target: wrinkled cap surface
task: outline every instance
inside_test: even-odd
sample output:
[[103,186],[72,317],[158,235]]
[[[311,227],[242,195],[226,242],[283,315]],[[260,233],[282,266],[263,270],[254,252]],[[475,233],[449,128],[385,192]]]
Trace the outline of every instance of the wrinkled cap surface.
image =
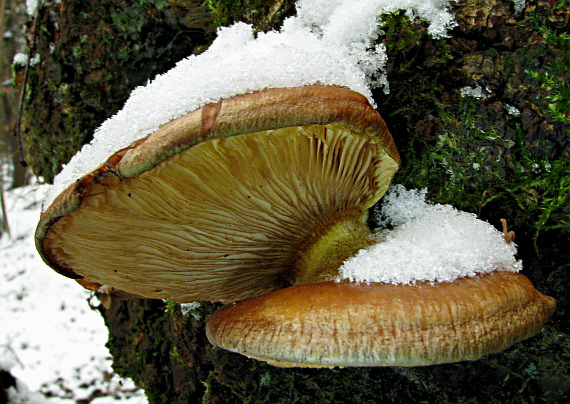
[[87,279],[145,297],[168,298],[181,302],[204,300],[228,302],[273,291],[291,283],[299,246],[329,217],[346,215],[360,218],[385,193],[399,164],[399,156],[384,121],[363,96],[343,87],[307,86],[298,88],[270,89],[238,96],[209,105],[170,122],[149,136],[114,154],[98,169],[85,175],[59,195],[43,214],[36,232],[37,247],[45,261],[57,271],[70,277]]
[[478,359],[485,355],[503,350],[513,344],[537,333],[555,310],[555,300],[538,292],[524,275],[501,270],[483,275],[434,284],[419,282],[414,285],[377,283],[365,284],[332,281],[289,287],[268,295],[245,300],[222,308],[211,317],[207,324],[207,334],[210,342],[219,347],[282,367],[385,366],[418,366]]

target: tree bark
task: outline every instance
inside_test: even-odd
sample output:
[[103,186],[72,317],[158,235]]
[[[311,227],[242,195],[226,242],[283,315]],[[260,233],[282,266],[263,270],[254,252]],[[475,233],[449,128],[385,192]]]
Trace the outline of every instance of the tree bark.
[[[4,164],[11,165],[11,173],[10,188],[16,188],[27,184],[30,176],[28,171],[21,161],[17,139],[14,135],[13,128],[18,116],[18,92],[13,82],[12,71],[12,65],[15,54],[24,50],[24,36],[21,28],[26,22],[25,2],[17,0],[0,0],[0,31],[3,35],[0,58],[0,152],[10,157]],[[5,177],[2,182],[9,183]]]
[[[151,402],[162,403],[202,402],[207,403],[246,402],[288,403],[467,402],[567,402],[570,389],[570,348],[568,312],[568,249],[570,192],[568,67],[570,44],[568,37],[570,13],[567,1],[529,0],[524,10],[515,14],[512,0],[462,0],[451,3],[458,25],[445,40],[428,37],[425,24],[398,14],[384,17],[389,66],[390,94],[374,93],[374,97],[397,142],[404,164],[394,181],[410,188],[428,188],[430,199],[469,211],[499,227],[499,218],[507,218],[516,238],[525,273],[542,292],[558,299],[558,311],[539,335],[478,361],[414,368],[280,369],[211,346],[205,338],[204,323],[217,306],[205,303],[191,313],[183,314],[179,305],[147,300],[114,301],[109,309],[100,308],[110,332],[108,343],[117,373],[130,377],[145,390]],[[241,19],[264,22],[260,28],[278,27],[284,17],[292,12],[291,3],[280,1],[241,1],[237,10],[218,0],[213,14],[195,1],[145,1],[139,9],[123,2],[98,0],[85,10],[84,2],[69,0],[40,9],[36,47],[42,59],[28,81],[24,130],[29,165],[49,180],[103,119],[115,112],[132,87],[171,67],[176,60],[212,40],[213,32],[206,21],[226,23]],[[96,65],[93,59],[103,57],[96,34],[105,37],[107,31],[113,33],[115,56]],[[122,31],[137,22],[140,29],[127,35]],[[49,42],[62,44],[49,54]],[[102,22],[87,27],[84,18]],[[144,44],[134,48],[133,36]],[[480,91],[480,98],[468,95]]]

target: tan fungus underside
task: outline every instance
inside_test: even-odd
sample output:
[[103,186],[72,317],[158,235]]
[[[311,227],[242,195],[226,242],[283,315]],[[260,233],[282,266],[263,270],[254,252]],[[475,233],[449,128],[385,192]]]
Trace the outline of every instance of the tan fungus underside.
[[120,179],[114,175],[106,176],[86,190],[80,208],[58,221],[49,230],[43,248],[61,266],[94,281],[146,297],[169,298],[182,302],[201,300],[232,301],[273,291],[293,281],[298,248],[317,228],[334,224],[340,216],[351,215],[358,219],[385,193],[397,165],[366,136],[348,132],[337,124],[280,129],[206,141],[188,149],[135,178]]

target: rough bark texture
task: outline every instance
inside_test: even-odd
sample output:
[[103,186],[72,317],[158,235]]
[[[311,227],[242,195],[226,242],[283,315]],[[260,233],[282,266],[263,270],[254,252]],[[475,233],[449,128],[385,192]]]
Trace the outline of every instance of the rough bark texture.
[[[145,390],[152,403],[202,402],[207,403],[246,402],[272,403],[481,402],[567,402],[570,393],[568,298],[570,157],[568,152],[570,96],[568,86],[570,53],[568,1],[533,0],[516,16],[512,0],[462,0],[452,4],[458,24],[447,39],[435,40],[427,35],[424,23],[410,21],[403,15],[384,16],[389,58],[390,94],[377,93],[374,97],[398,144],[404,165],[394,181],[415,188],[428,187],[430,199],[476,213],[499,228],[499,219],[505,217],[516,234],[524,272],[541,291],[558,299],[557,312],[540,334],[501,353],[473,362],[414,368],[280,369],[211,347],[204,335],[204,323],[216,305],[204,304],[191,313],[183,314],[177,305],[159,301],[139,300],[113,303],[108,310],[100,308],[110,331],[109,345],[117,373],[132,377]],[[284,16],[294,11],[291,4],[281,1],[212,1],[208,12],[196,1],[169,1],[120,2],[105,0],[87,2],[69,0],[40,9],[34,45],[41,58],[26,83],[27,101],[24,129],[28,163],[49,181],[103,119],[116,111],[131,89],[213,38],[206,20],[223,24],[242,19],[257,22],[262,29],[279,25]],[[486,98],[462,97],[461,87],[480,87]],[[49,52],[49,42],[56,46]]]
[[134,87],[145,84],[148,79],[173,67],[177,61],[198,50],[212,39],[214,32],[209,26],[212,17],[199,1],[185,1],[182,6],[171,6],[164,0],[123,1],[97,0],[88,2],[65,0],[39,8],[35,23],[30,23],[29,37],[30,53],[39,57],[27,76],[19,74],[20,86],[26,93],[22,132],[26,159],[35,173],[50,182],[60,169],[83,144],[91,140],[93,131],[105,119],[118,111]]

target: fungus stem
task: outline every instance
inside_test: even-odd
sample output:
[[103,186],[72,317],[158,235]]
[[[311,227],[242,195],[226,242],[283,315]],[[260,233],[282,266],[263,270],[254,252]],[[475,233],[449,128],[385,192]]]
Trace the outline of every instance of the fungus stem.
[[345,260],[356,254],[360,249],[373,245],[372,233],[366,224],[367,214],[362,215],[354,215],[337,217],[327,220],[308,238],[303,243],[299,251],[299,256],[296,265],[293,284],[298,285],[325,281],[336,279],[339,274],[338,270]]

